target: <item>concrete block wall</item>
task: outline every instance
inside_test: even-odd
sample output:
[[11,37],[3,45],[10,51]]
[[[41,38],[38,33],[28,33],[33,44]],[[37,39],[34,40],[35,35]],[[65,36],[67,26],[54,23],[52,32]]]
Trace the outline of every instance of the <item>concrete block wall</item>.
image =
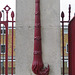
[[[35,0],[17,0],[17,10],[16,8],[17,12],[17,16],[16,29],[16,75],[34,75],[31,68],[32,68],[33,55],[34,45],[34,32],[35,16]],[[61,58],[60,53],[61,55],[60,49],[61,51],[60,47],[61,43],[60,45],[60,1],[58,0],[40,0],[40,4],[41,18],[41,24],[42,28],[41,26],[42,42],[42,49],[43,55],[42,53],[43,61],[45,65],[48,64],[50,65],[50,71],[49,75],[61,75],[61,69],[60,64],[61,60],[60,60]]]

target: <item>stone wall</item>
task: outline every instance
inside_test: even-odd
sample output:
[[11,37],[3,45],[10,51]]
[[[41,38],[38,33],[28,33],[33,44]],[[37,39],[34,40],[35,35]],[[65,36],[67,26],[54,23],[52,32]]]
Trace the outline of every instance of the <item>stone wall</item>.
[[[17,23],[16,28],[16,75],[34,75],[31,68],[32,68],[33,55],[34,45],[34,31],[35,15],[35,0],[17,0],[17,10],[16,8],[17,12],[17,20],[16,25]],[[40,4],[41,18],[41,24],[42,28],[41,26],[42,42],[42,47],[43,55],[42,53],[43,61],[45,65],[48,64],[50,65],[50,71],[49,75],[61,75],[61,71],[60,64],[61,60],[60,60],[61,58],[60,53],[61,55],[60,49],[61,51],[60,47],[61,43],[60,45],[60,7],[59,9],[60,1],[58,0],[40,0]]]

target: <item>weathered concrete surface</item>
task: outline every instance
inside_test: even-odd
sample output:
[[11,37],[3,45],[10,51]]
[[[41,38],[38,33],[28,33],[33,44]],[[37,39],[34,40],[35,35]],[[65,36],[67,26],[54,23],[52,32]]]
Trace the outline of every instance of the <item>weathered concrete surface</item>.
[[[16,25],[17,23],[16,28],[16,75],[34,75],[31,68],[32,66],[33,56],[34,40],[34,31],[35,15],[35,0],[17,0],[17,20]],[[60,7],[59,9],[60,1],[58,0],[40,0],[41,20],[41,26],[42,26],[41,30],[42,36],[42,42],[43,60],[44,64],[49,64],[50,66],[50,71],[49,75],[61,75],[60,62],[60,18],[59,20],[60,16]]]

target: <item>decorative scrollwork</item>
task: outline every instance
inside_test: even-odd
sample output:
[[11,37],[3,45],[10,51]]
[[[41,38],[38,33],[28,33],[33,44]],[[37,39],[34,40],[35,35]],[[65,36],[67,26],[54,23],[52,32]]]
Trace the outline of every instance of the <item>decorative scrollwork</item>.
[[32,64],[32,69],[35,74],[38,75],[48,75],[49,73],[49,69],[50,71],[49,64],[48,67],[44,68],[43,67],[43,63],[36,61],[38,62],[34,62],[33,66]]

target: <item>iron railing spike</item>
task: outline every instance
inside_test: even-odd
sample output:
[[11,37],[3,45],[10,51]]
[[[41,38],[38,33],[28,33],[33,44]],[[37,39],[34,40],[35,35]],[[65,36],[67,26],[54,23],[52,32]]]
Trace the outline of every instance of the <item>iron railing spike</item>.
[[14,11],[11,12],[11,16],[13,19],[14,15]]
[[61,17],[64,18],[65,17],[64,12],[62,10]]

